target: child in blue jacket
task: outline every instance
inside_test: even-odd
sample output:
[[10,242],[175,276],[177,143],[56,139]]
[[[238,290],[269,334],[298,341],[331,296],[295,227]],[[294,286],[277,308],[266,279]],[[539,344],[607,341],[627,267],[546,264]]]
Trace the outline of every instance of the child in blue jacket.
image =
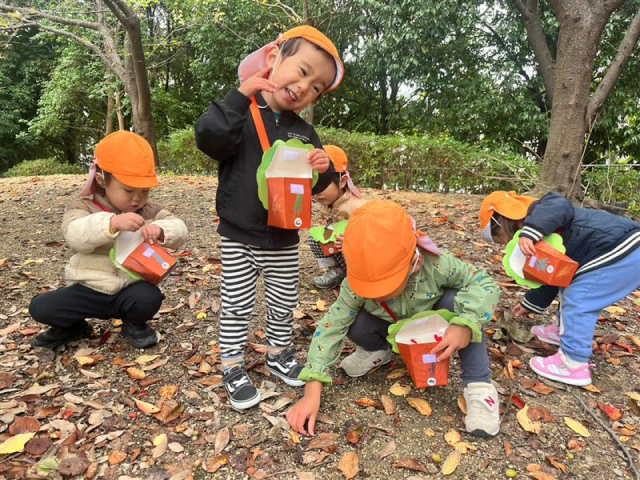
[[521,230],[519,247],[525,255],[535,254],[535,244],[545,236],[555,232],[561,236],[568,256],[580,264],[570,287],[562,288],[547,285],[529,291],[522,302],[514,308],[513,314],[519,316],[529,312],[541,315],[555,298],[560,294],[559,325],[533,326],[532,331],[541,341],[560,346],[557,353],[549,357],[532,357],[530,367],[541,376],[571,385],[583,386],[591,384],[589,360],[592,354],[592,343],[600,311],[640,288],[640,224],[630,219],[598,210],[575,207],[562,195],[552,192],[539,199],[519,196],[512,192],[497,191],[488,196],[481,206],[480,215],[484,239],[502,244],[508,243],[517,231]]

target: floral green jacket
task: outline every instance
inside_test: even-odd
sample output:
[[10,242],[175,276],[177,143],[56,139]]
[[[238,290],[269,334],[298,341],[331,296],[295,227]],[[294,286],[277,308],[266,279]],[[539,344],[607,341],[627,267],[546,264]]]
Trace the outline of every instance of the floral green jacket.
[[[480,342],[482,337],[481,326],[491,320],[499,297],[500,288],[486,272],[458,259],[446,251],[442,256],[423,254],[424,260],[421,270],[410,276],[406,289],[399,297],[386,303],[398,319],[406,319],[417,313],[430,310],[442,296],[446,288],[454,288],[459,290],[454,299],[454,311],[458,316],[451,318],[450,323],[469,327],[472,331],[472,342]],[[316,380],[325,383],[332,383],[329,368],[339,360],[344,340],[359,311],[363,308],[372,314],[391,323],[394,321],[378,302],[355,295],[346,278],[342,284],[339,297],[318,325],[309,348],[306,365],[300,374],[299,379],[306,381]]]

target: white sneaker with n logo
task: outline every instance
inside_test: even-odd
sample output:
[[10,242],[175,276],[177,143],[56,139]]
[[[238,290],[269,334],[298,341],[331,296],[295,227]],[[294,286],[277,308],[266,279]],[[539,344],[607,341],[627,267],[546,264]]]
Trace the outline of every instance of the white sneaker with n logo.
[[464,396],[467,408],[467,415],[465,421],[466,430],[473,435],[483,437],[492,437],[498,434],[500,429],[499,396],[494,386],[490,383],[473,382],[467,385],[464,390]]

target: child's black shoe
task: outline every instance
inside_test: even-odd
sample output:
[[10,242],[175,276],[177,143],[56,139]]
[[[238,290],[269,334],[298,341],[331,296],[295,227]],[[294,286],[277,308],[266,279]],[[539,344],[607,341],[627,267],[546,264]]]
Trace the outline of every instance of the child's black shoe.
[[260,393],[256,387],[252,383],[245,370],[239,366],[235,366],[224,375],[223,382],[229,397],[230,403],[234,409],[241,410],[249,408],[259,403],[261,399]]
[[122,334],[125,336],[130,337],[130,341],[133,347],[140,349],[147,348],[156,345],[159,340],[159,336],[157,332],[146,324],[139,326],[127,323],[122,325]]
[[288,348],[276,355],[267,355],[266,367],[270,372],[279,377],[287,384],[291,386],[301,386],[305,385],[305,382],[298,379],[298,377],[304,367],[298,363],[295,358],[296,351],[292,348]]
[[85,320],[76,324],[68,328],[52,327],[49,328],[35,337],[35,339],[30,343],[35,347],[54,349],[61,345],[84,338],[88,338],[92,335],[93,331],[91,327]]

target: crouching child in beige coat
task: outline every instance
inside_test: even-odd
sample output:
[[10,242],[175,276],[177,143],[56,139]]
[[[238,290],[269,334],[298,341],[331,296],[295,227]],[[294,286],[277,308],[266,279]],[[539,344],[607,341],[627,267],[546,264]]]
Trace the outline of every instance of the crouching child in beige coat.
[[177,248],[186,242],[187,228],[184,222],[156,203],[148,203],[149,189],[158,186],[152,148],[144,138],[131,132],[119,131],[104,138],[96,147],[95,158],[87,184],[81,194],[84,198],[76,200],[67,209],[62,220],[62,232],[69,247],[75,252],[65,269],[65,278],[70,285],[32,298],[29,308],[30,314],[37,322],[51,326],[32,341],[33,346],[53,349],[74,340],[91,336],[92,330],[86,318],[108,319],[115,318],[123,320],[122,332],[136,349],[150,347],[158,342],[158,334],[147,323],[159,310],[164,297],[159,288],[143,280],[136,280],[126,272],[116,267],[109,254],[118,233],[124,231],[140,231],[147,242],[160,244],[169,248]]

